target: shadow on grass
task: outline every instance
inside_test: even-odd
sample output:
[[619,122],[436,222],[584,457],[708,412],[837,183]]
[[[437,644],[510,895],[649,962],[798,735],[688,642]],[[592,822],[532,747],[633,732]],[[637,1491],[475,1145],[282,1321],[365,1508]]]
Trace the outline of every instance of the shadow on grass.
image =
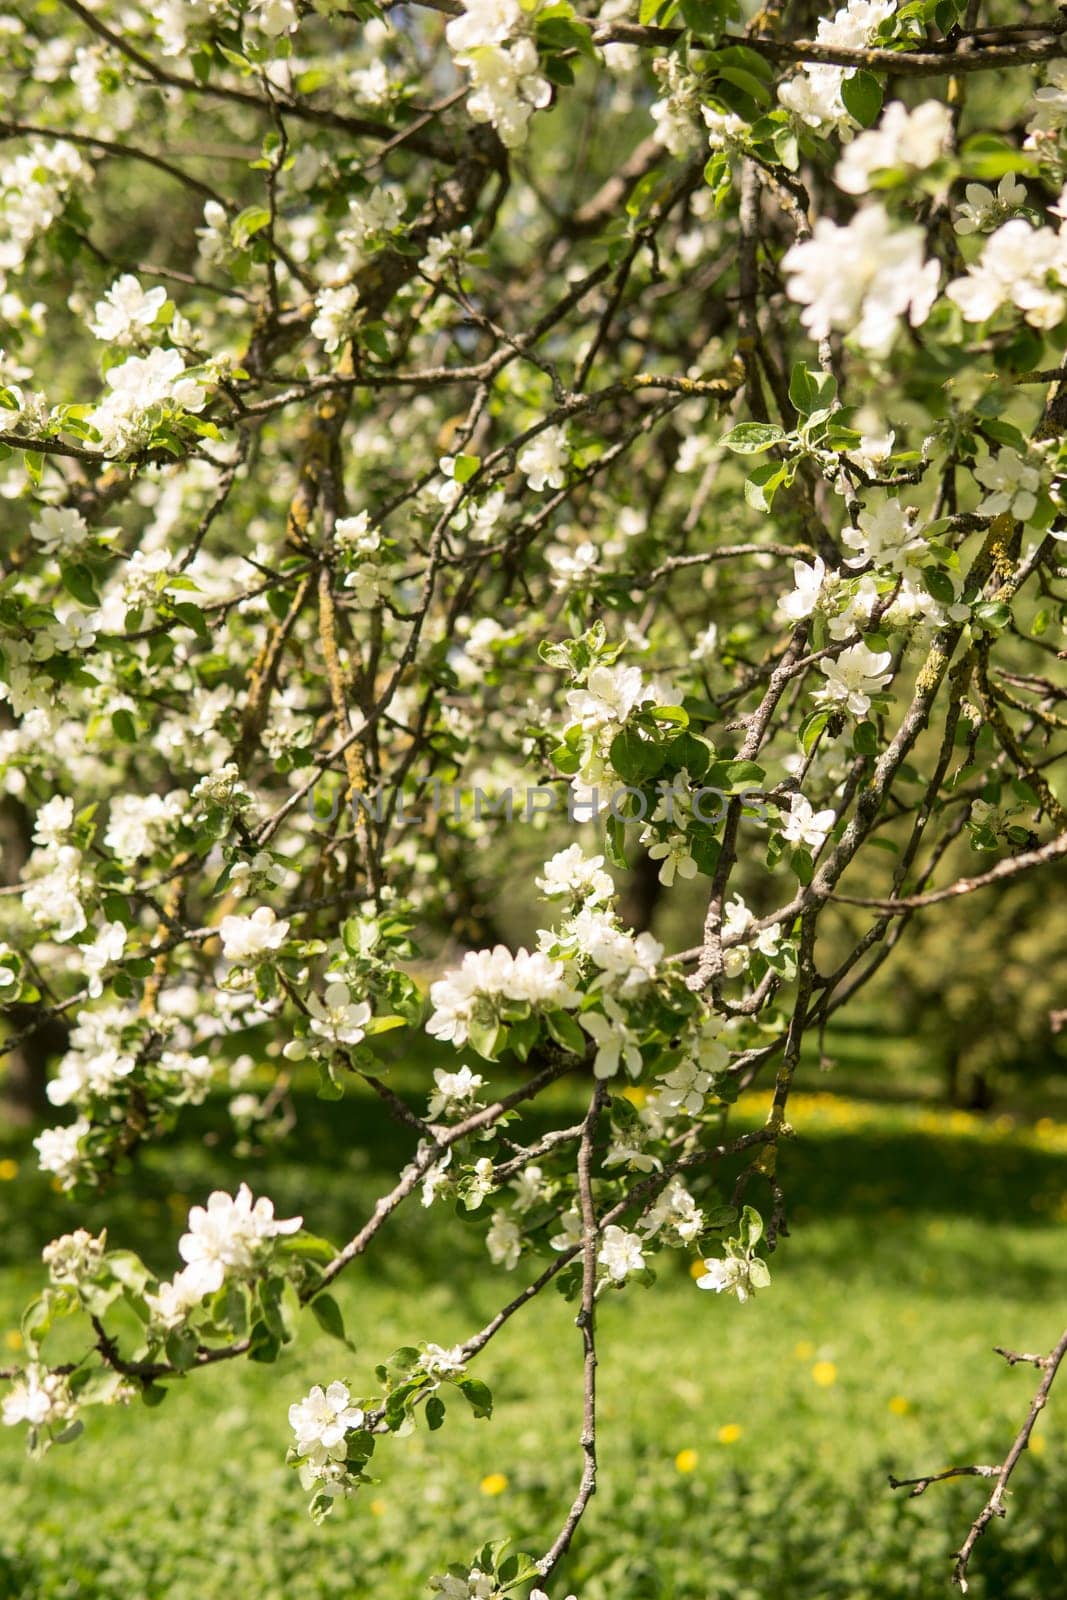
[[[57,1193],[37,1170],[28,1135],[5,1146],[21,1167],[17,1182],[0,1183],[0,1265],[35,1264],[43,1243],[74,1226],[109,1227],[113,1241],[137,1248],[164,1273],[173,1269],[175,1244],[190,1206],[216,1187],[234,1189],[241,1180],[273,1198],[279,1215],[303,1214],[310,1228],[339,1242],[352,1234],[413,1152],[412,1132],[397,1123],[379,1100],[363,1092],[328,1104],[303,1091],[296,1096],[297,1128],[285,1143],[249,1160],[233,1156],[228,1121],[222,1100],[187,1112],[179,1134],[145,1150],[132,1173],[104,1197],[71,1198]],[[1048,1222],[1067,1187],[1067,1154],[1011,1140],[912,1128],[885,1110],[848,1127],[823,1126],[804,1131],[782,1148],[779,1167],[794,1228],[832,1219],[838,1270],[847,1270],[851,1239],[858,1260],[899,1237],[902,1270],[913,1247],[907,1222],[957,1218],[1026,1227]],[[443,1250],[452,1264],[480,1255],[489,1207],[458,1229],[451,1206],[423,1209],[416,1200],[389,1220],[390,1249],[382,1254],[380,1271],[406,1276]],[[956,1243],[942,1252],[952,1274],[976,1293],[987,1287],[1041,1291],[1037,1265],[988,1260]],[[514,1137],[536,1137],[559,1113],[528,1109]],[[731,1187],[737,1165],[717,1174],[724,1191]],[[766,1199],[757,1181],[748,1197],[759,1207]],[[799,1255],[819,1254],[817,1237]],[[1006,1285],[1005,1271],[1026,1280]],[[580,1088],[574,1085],[574,1108],[580,1109]]]

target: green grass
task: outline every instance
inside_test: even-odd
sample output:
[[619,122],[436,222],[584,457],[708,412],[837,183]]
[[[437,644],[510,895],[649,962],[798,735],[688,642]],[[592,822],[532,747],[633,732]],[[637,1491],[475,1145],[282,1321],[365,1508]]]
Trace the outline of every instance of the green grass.
[[[680,1257],[665,1257],[656,1288],[607,1297],[601,1316],[601,1488],[551,1596],[558,1600],[788,1600],[887,1600],[946,1595],[951,1552],[983,1500],[980,1482],[938,1486],[917,1502],[890,1494],[885,1476],[998,1457],[1027,1409],[1033,1369],[1009,1370],[990,1347],[1049,1348],[1063,1324],[1062,1220],[1067,1213],[1067,1128],[813,1095],[796,1101],[797,1138],[782,1159],[794,1230],[772,1260],[772,1288],[747,1306],[697,1292]],[[535,1554],[549,1544],[577,1483],[580,1356],[572,1308],[549,1292],[508,1325],[478,1363],[498,1402],[491,1423],[451,1411],[441,1432],[385,1441],[373,1463],[380,1481],[316,1530],[295,1476],[284,1467],[287,1405],[313,1381],[342,1376],[370,1391],[373,1365],[398,1344],[429,1337],[447,1345],[481,1325],[502,1292],[522,1280],[485,1272],[481,1228],[415,1205],[394,1217],[379,1251],[357,1265],[338,1287],[357,1355],[325,1337],[309,1317],[298,1347],[272,1369],[243,1363],[202,1373],[173,1391],[161,1409],[91,1413],[84,1437],[30,1465],[13,1429],[0,1438],[0,1596],[45,1600],[320,1600],[402,1600],[425,1594],[427,1575],[504,1533]],[[302,1100],[298,1135],[242,1176],[328,1236],[346,1238],[409,1146],[371,1100],[354,1097],[337,1106]],[[993,1527],[975,1558],[971,1594],[985,1600],[1058,1600],[1067,1594],[1067,1395],[1055,1396],[1039,1427],[1040,1448],[1020,1463],[1008,1520]],[[208,1107],[182,1141],[151,1152],[136,1182],[108,1207],[112,1242],[132,1244],[168,1271],[187,1206],[215,1184],[239,1181]],[[85,1214],[32,1176],[23,1148],[19,1181],[0,1183],[0,1339],[41,1281],[39,1246]],[[508,1480],[495,1496],[480,1487],[490,1473]],[[696,1452],[692,1471],[677,1470],[680,1451]]]

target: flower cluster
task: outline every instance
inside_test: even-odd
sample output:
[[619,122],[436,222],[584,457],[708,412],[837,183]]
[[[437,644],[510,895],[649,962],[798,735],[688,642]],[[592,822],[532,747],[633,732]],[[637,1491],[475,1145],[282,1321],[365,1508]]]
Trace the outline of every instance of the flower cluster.
[[534,111],[550,104],[552,86],[540,73],[539,57],[533,40],[523,32],[523,12],[516,0],[463,0],[463,12],[447,25],[446,38],[457,65],[468,70],[472,91],[467,98],[467,113],[474,121],[491,123],[507,148],[517,148],[526,142],[529,121]]
[[[779,84],[778,97],[781,103],[807,126],[821,133],[847,129],[855,125],[842,97],[842,84],[856,69],[819,64],[805,64],[791,77]],[[861,49],[872,42],[872,38],[896,10],[897,0],[850,0],[831,17],[821,18],[815,34],[816,44],[847,49]]]
[[811,238],[793,245],[783,259],[790,297],[802,304],[801,320],[813,338],[824,339],[835,329],[842,330],[873,355],[885,355],[891,347],[903,314],[914,328],[925,322],[938,292],[939,268],[937,261],[924,259],[924,233],[917,226],[894,226],[885,208],[876,202],[863,206],[845,227],[823,217],[817,220]]
[[434,1009],[426,1030],[436,1038],[461,1046],[470,1039],[478,1048],[494,1035],[500,1020],[533,1008],[545,1010],[570,1009],[578,1003],[578,995],[566,980],[563,964],[539,952],[531,953],[521,948],[514,956],[500,944],[490,951],[468,952],[461,965],[431,986],[430,997]]
[[178,1250],[186,1266],[170,1281],[161,1282],[156,1291],[145,1296],[151,1315],[167,1328],[179,1325],[204,1298],[217,1292],[229,1278],[246,1278],[260,1270],[269,1257],[273,1240],[297,1233],[302,1225],[302,1218],[276,1219],[272,1201],[264,1196],[255,1201],[247,1185],[242,1183],[235,1197],[218,1190],[209,1196],[206,1206],[193,1206],[188,1215],[188,1231],[180,1237]]

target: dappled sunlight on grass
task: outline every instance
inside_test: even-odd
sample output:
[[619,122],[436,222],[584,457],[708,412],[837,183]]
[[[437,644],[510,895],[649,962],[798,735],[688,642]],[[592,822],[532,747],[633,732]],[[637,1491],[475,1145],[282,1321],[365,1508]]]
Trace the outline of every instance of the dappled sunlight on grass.
[[[943,1593],[947,1558],[980,1502],[974,1484],[946,1485],[913,1503],[889,1495],[886,1474],[908,1475],[959,1460],[996,1460],[1028,1404],[1030,1379],[991,1354],[993,1344],[1044,1349],[1062,1322],[1062,1235],[1052,1224],[1067,1187],[1067,1125],[847,1098],[822,1091],[795,1094],[779,1165],[792,1229],[770,1261],[772,1286],[746,1305],[697,1290],[686,1255],[659,1257],[655,1290],[605,1295],[601,1313],[602,1486],[558,1589],[589,1600],[918,1600]],[[439,1551],[436,1568],[507,1532],[536,1549],[555,1531],[580,1471],[580,1349],[572,1305],[549,1292],[513,1320],[478,1361],[498,1400],[490,1424],[450,1410],[442,1432],[386,1442],[373,1462],[378,1482],[321,1531],[310,1526],[296,1478],[285,1469],[286,1406],[312,1382],[344,1376],[358,1394],[373,1387],[372,1366],[401,1342],[462,1339],[535,1270],[525,1262],[511,1278],[484,1272],[484,1218],[463,1227],[453,1212],[411,1204],[392,1218],[380,1251],[357,1263],[337,1287],[357,1353],[328,1340],[308,1315],[301,1342],[272,1369],[238,1363],[183,1382],[160,1410],[94,1414],[79,1444],[29,1468],[12,1433],[0,1437],[0,1478],[11,1512],[0,1540],[0,1600],[228,1600],[237,1586],[261,1600],[406,1600],[425,1592],[425,1551]],[[300,1095],[298,1132],[288,1146],[240,1166],[215,1142],[220,1109],[208,1104],[182,1138],[150,1151],[136,1179],[109,1201],[111,1234],[169,1270],[188,1205],[242,1177],[335,1239],[354,1230],[411,1146],[375,1100],[358,1094],[335,1106]],[[1067,1431],[1055,1397],[1018,1476],[1010,1516],[976,1557],[972,1595],[984,1600],[1054,1600],[1062,1566],[1067,1489],[1060,1468]],[[19,1184],[0,1182],[0,1339],[17,1352],[17,1312],[42,1281],[39,1246],[88,1212],[91,1226],[104,1217],[19,1174]],[[769,1097],[750,1093],[734,1112],[738,1127],[762,1121]],[[8,1142],[2,1161],[30,1167],[24,1143]],[[747,1197],[766,1208],[758,1177]]]

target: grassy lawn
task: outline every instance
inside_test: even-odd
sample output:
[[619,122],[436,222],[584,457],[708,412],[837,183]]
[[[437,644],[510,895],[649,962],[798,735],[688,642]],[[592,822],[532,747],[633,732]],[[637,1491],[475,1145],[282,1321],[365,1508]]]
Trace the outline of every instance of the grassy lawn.
[[[1067,1216],[1067,1125],[1045,1118],[1035,1123],[819,1094],[798,1097],[784,1170],[794,1227],[772,1262],[772,1288],[746,1307],[697,1292],[681,1259],[665,1257],[655,1291],[607,1296],[601,1318],[601,1489],[551,1597],[596,1600],[885,1600],[946,1595],[951,1553],[983,1500],[981,1483],[937,1486],[918,1502],[891,1495],[885,1479],[967,1461],[996,1461],[1025,1412],[1036,1375],[1007,1368],[990,1347],[1049,1348],[1063,1324],[1063,1223]],[[93,1412],[82,1440],[31,1466],[13,1429],[0,1440],[0,1596],[51,1600],[315,1600],[327,1596],[404,1600],[426,1593],[426,1576],[506,1532],[534,1554],[548,1546],[579,1474],[579,1345],[571,1307],[549,1292],[504,1330],[478,1364],[498,1403],[489,1424],[451,1410],[441,1432],[385,1441],[373,1464],[380,1481],[316,1530],[295,1476],[284,1467],[287,1405],[313,1381],[348,1376],[357,1391],[373,1389],[372,1366],[398,1344],[429,1337],[447,1345],[481,1325],[512,1280],[482,1271],[484,1220],[468,1228],[416,1205],[392,1219],[384,1250],[357,1264],[339,1287],[356,1355],[321,1334],[309,1315],[303,1341],[274,1369],[238,1363],[197,1375],[155,1411]],[[407,1135],[382,1119],[377,1103],[357,1095],[336,1106],[303,1100],[293,1146],[241,1174],[323,1234],[347,1238],[407,1148]],[[991,1529],[974,1562],[971,1595],[988,1600],[1058,1600],[1067,1594],[1067,1391],[1052,1403],[1017,1474],[1009,1519]],[[135,1187],[109,1208],[112,1242],[133,1244],[166,1271],[188,1206],[213,1185],[238,1182],[238,1169],[211,1140],[215,1113],[208,1107],[183,1141],[151,1152]],[[18,1311],[41,1281],[39,1246],[85,1213],[23,1173],[0,1186],[0,1340],[15,1349]],[[0,1178],[32,1166],[21,1146],[0,1151]],[[758,1098],[740,1109],[740,1121],[760,1118]]]

